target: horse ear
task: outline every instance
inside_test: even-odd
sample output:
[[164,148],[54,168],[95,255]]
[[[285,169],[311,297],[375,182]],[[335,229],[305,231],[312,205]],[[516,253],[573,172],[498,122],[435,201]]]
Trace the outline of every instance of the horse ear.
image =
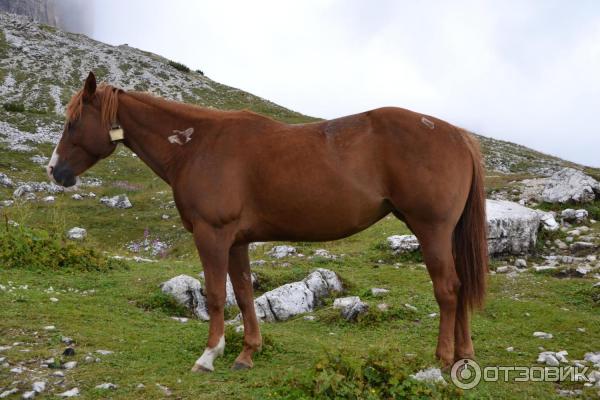
[[96,91],[97,84],[96,82],[96,78],[92,71],[90,72],[85,82],[84,87],[84,98],[88,99],[88,100],[92,98],[94,95]]

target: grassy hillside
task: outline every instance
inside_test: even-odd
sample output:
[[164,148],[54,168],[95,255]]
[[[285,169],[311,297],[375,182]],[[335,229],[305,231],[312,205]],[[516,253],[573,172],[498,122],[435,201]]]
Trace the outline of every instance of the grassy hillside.
[[[102,162],[84,175],[88,184],[74,192],[56,193],[53,203],[41,200],[49,193],[35,193],[36,199],[13,198],[14,188],[0,186],[0,201],[15,201],[11,206],[0,206],[0,238],[5,244],[15,222],[21,227],[46,231],[56,251],[74,252],[65,236],[68,229],[77,226],[87,229],[88,237],[76,246],[103,266],[100,271],[69,262],[47,269],[25,262],[15,266],[4,261],[0,266],[0,349],[0,380],[0,393],[15,386],[21,391],[9,398],[18,398],[37,379],[48,381],[47,393],[36,398],[50,397],[77,386],[82,398],[157,399],[166,397],[164,386],[170,389],[172,398],[311,398],[320,387],[341,385],[342,376],[324,367],[326,353],[340,351],[351,364],[370,353],[383,351],[390,360],[406,362],[407,368],[435,366],[434,353],[438,319],[431,283],[418,255],[399,259],[384,246],[387,235],[409,233],[402,223],[389,217],[360,234],[340,241],[320,244],[293,243],[307,257],[320,247],[340,256],[335,260],[296,257],[275,261],[265,254],[271,245],[257,248],[251,255],[252,260],[266,260],[266,265],[253,267],[259,278],[259,294],[305,276],[317,266],[334,270],[345,280],[348,295],[358,295],[369,303],[372,311],[359,323],[343,322],[331,306],[331,298],[315,313],[316,321],[309,321],[300,316],[287,322],[262,324],[267,345],[252,370],[244,373],[228,371],[242,340],[230,331],[225,356],[216,362],[217,372],[205,376],[188,372],[204,348],[208,325],[194,319],[182,324],[170,317],[189,315],[160,294],[158,284],[178,274],[196,275],[202,270],[189,234],[182,227],[169,188],[128,150],[121,146],[111,158]],[[49,156],[62,127],[64,106],[90,69],[102,78],[125,89],[147,90],[171,98],[212,107],[231,109],[247,108],[286,122],[304,122],[314,120],[247,93],[221,84],[162,57],[126,46],[111,46],[30,22],[24,18],[0,14],[0,170],[17,183],[46,181],[43,157]],[[473,331],[478,361],[483,365],[534,365],[540,349],[569,351],[569,359],[581,359],[586,352],[600,351],[600,297],[591,277],[560,279],[552,275],[526,272],[512,276],[499,274],[490,276],[490,293],[486,308],[474,316]],[[487,188],[506,188],[516,179],[548,174],[556,168],[573,164],[523,147],[481,137],[488,167]],[[557,389],[583,389],[582,384],[556,383],[486,383],[463,395],[470,399],[558,398]],[[99,197],[126,193],[134,207],[121,211],[100,205]],[[39,366],[49,358],[78,361],[77,368],[62,371],[65,378],[52,376],[56,370]],[[151,250],[132,251],[132,243],[157,241],[167,244],[166,250],[153,254]],[[60,337],[67,336],[75,341],[76,356],[60,356],[65,347]],[[153,262],[125,261],[114,266],[108,259],[113,255],[148,258]],[[369,294],[372,286],[391,289],[387,296],[376,299]],[[120,386],[107,394],[94,386],[108,381]],[[532,337],[534,331],[551,332],[555,338],[547,340]],[[493,268],[514,263],[514,259],[494,260]],[[388,303],[389,312],[377,312],[379,303]],[[584,396],[595,396],[598,389],[585,388]],[[106,356],[95,352],[100,348],[115,352]],[[19,364],[24,368],[21,374],[9,371]],[[539,254],[528,258],[529,263],[540,262]],[[15,246],[0,246],[7,254]],[[543,237],[549,241],[567,235]],[[81,200],[72,199],[73,194],[84,196]]]

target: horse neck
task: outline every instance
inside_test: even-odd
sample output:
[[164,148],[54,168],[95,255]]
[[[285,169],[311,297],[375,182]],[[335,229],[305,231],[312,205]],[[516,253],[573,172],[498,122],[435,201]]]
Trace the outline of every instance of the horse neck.
[[168,136],[172,135],[174,127],[179,127],[186,122],[154,104],[148,104],[126,93],[119,95],[118,120],[125,133],[124,144],[129,148],[160,177],[169,184],[173,181],[177,162],[180,158],[183,149],[179,146],[175,146],[168,141]]

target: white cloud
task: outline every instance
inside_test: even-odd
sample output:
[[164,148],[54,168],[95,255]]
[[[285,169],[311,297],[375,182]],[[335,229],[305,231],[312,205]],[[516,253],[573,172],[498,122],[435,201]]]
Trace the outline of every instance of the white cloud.
[[600,133],[596,121],[600,107],[600,17],[600,2],[582,0],[568,4],[562,1],[474,1],[469,0],[416,2],[387,0],[367,2],[358,0],[301,1],[209,1],[96,0],[96,38],[116,44],[124,43],[155,52],[202,70],[213,79],[249,91],[306,114],[327,118],[340,116],[386,105],[395,105],[435,115],[482,134],[516,142],[578,162],[600,167]]

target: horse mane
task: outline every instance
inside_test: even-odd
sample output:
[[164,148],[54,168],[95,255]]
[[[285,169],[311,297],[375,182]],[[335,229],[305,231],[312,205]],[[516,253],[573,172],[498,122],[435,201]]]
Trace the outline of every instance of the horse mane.
[[[101,120],[105,125],[110,126],[116,122],[118,106],[118,94],[124,91],[109,84],[102,83],[98,87],[95,95],[100,99],[101,113]],[[72,122],[76,120],[82,115],[84,93],[83,89],[75,94],[68,103],[66,110],[66,117],[68,122]]]

